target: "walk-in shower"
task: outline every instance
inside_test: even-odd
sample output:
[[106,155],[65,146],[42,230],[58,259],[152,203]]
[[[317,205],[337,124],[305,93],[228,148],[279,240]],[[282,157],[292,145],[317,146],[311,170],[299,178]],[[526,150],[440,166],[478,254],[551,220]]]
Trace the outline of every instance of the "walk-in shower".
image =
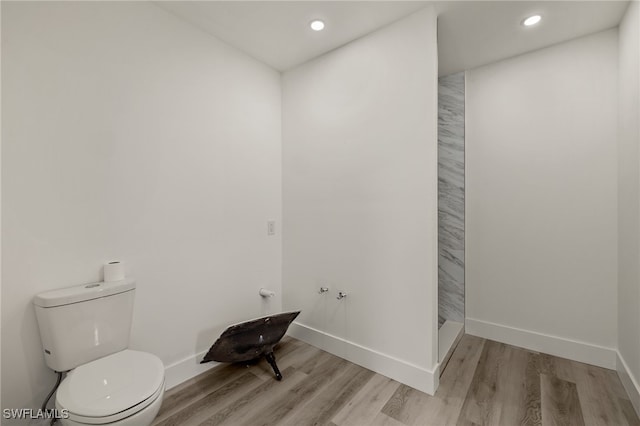
[[443,361],[458,336],[463,331],[465,304],[465,125],[465,104],[464,71],[439,78],[438,83],[438,294],[439,360]]

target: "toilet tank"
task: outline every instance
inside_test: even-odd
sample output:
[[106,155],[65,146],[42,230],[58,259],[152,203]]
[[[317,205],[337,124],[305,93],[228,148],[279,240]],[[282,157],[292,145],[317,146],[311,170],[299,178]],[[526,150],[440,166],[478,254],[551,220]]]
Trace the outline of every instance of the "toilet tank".
[[135,281],[129,279],[115,282],[99,282],[50,291],[36,295],[33,301],[42,341],[45,361],[48,367],[56,371],[66,371],[104,356],[121,351],[128,347],[134,306]]

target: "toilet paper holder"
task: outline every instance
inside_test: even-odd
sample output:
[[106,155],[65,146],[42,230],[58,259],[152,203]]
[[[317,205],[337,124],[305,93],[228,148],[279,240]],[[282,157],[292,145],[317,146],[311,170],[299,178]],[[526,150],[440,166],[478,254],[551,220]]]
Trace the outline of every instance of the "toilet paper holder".
[[260,288],[259,293],[259,295],[265,298],[275,296],[275,292],[264,288]]

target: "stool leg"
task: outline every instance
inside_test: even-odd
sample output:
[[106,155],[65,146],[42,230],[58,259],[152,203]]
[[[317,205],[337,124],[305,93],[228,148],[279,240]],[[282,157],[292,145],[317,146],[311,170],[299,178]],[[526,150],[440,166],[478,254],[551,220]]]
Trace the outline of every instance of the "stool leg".
[[265,354],[265,358],[272,368],[275,374],[276,379],[279,381],[282,379],[282,375],[277,366],[273,352],[272,352]]

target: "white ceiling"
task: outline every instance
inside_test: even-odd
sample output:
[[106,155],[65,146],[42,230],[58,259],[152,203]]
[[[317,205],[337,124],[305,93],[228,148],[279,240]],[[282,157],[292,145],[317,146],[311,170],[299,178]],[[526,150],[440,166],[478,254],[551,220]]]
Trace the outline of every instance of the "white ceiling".
[[[436,7],[439,12],[438,24],[439,74],[444,75],[473,68],[530,51],[617,26],[625,12],[628,2],[624,1],[461,1],[459,2],[437,2]],[[522,20],[537,13],[543,17],[542,21],[535,26],[525,27],[521,25]]]
[[[441,75],[472,68],[584,35],[614,27],[618,24],[627,6],[627,1],[603,1],[335,1],[158,1],[157,5],[280,71],[289,69],[336,48],[431,4],[435,6],[438,16],[439,71]],[[519,24],[526,17],[534,13],[541,14],[544,20],[536,27],[526,28]],[[323,19],[326,24],[325,30],[320,32],[311,31],[308,25],[312,19]]]
[[[259,60],[281,71],[289,69],[336,48],[416,11],[425,6],[423,2],[401,1],[362,2],[354,1],[339,2],[335,1],[162,1],[155,4],[184,19]],[[322,19],[326,24],[325,29],[319,33],[309,29],[309,23],[314,19]]]

